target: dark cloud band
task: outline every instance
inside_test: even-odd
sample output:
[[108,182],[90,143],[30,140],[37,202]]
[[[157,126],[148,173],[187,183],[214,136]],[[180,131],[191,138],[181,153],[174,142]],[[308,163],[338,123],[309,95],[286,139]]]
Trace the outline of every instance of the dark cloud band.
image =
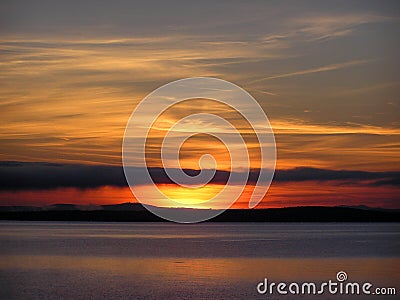
[[[65,188],[70,187],[84,189],[105,186],[126,187],[127,185],[122,166],[98,165],[63,164],[40,162],[24,162],[6,161],[0,163],[0,190],[37,190],[44,189]],[[390,185],[399,186],[400,180],[400,172],[373,172],[309,168],[303,167],[276,171],[274,181],[281,182],[324,181],[346,181],[355,182],[362,181],[372,185]],[[149,171],[154,181],[160,184],[170,184],[172,183],[162,168],[149,168]],[[226,183],[229,177],[230,173],[226,171],[217,171],[211,183],[222,184]],[[258,170],[252,170],[249,175],[248,183],[255,183],[258,178]],[[197,170],[185,169],[186,174],[194,176],[198,174]]]

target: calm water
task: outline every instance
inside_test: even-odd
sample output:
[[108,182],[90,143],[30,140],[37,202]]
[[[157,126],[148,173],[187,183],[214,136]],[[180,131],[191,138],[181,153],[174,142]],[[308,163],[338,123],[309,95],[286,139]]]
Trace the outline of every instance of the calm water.
[[400,224],[315,224],[295,223],[253,224],[243,223],[182,225],[170,223],[106,223],[30,222],[0,222],[0,299],[205,299],[351,299],[355,296],[297,296],[258,295],[256,285],[266,277],[273,282],[318,281],[336,280],[336,273],[341,270],[347,273],[350,281],[369,282],[382,287],[397,287],[397,296],[370,296],[371,299],[399,299],[400,289]]

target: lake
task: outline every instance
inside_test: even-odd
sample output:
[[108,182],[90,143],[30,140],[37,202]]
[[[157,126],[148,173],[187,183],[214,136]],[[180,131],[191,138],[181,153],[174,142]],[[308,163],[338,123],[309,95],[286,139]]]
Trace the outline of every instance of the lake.
[[205,223],[188,225],[169,223],[108,223],[86,222],[25,222],[1,221],[0,226],[0,299],[251,299],[365,299],[366,295],[333,295],[326,293],[322,296],[312,295],[297,295],[261,294],[257,293],[257,284],[267,278],[269,282],[323,282],[336,279],[338,271],[346,271],[349,282],[371,282],[376,287],[395,287],[398,295],[370,296],[379,299],[398,299],[400,288],[400,224],[394,223]]

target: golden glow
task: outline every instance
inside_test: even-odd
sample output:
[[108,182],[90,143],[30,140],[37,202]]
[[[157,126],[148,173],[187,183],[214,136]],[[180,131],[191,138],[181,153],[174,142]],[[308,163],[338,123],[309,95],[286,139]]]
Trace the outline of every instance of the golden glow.
[[192,188],[184,187],[176,185],[158,185],[159,190],[172,200],[177,202],[177,207],[186,205],[192,207],[202,208],[202,204],[206,206],[208,201],[222,191],[223,185],[208,184],[204,186],[197,188]]
[[[362,184],[352,184],[348,182],[341,184],[334,182],[323,182],[310,181],[306,182],[273,182],[266,196],[256,208],[268,208],[313,205],[320,205],[331,206],[344,204],[349,205],[366,205],[372,207],[382,207],[394,208],[398,207],[398,188],[394,186],[366,186]],[[137,202],[128,187],[121,188],[111,187],[102,187],[94,189],[85,189],[63,188],[50,190],[28,191],[5,191],[0,194],[0,204],[5,205],[30,205],[37,206],[61,203],[68,203],[80,205],[92,205],[115,204],[127,202]],[[206,194],[198,193],[191,194],[183,189],[175,190],[174,185],[160,185],[160,189],[168,195],[179,197],[183,200],[188,199],[196,199],[195,207],[208,209],[207,201],[202,202],[206,197],[210,197],[220,191],[221,185],[209,185],[202,190]],[[232,208],[247,208],[249,197],[253,187],[248,185]],[[147,186],[143,186],[144,191],[148,192],[149,203],[156,203],[157,199]],[[214,208],[219,208],[217,203]],[[177,207],[183,206],[178,203]],[[235,195],[237,191],[233,190]]]
[[330,279],[334,280],[338,270],[344,270],[353,276],[353,280],[371,281],[375,283],[384,283],[389,286],[397,283],[400,276],[396,267],[399,263],[399,259],[395,258],[272,258],[214,258],[210,257],[202,258],[175,258],[167,257],[161,258],[103,257],[24,255],[11,255],[3,257],[0,263],[0,268],[26,269],[24,268],[34,269],[93,270],[97,272],[111,272],[135,280],[135,276],[140,269],[140,274],[157,278],[164,277],[190,281],[203,280],[221,282],[225,283],[230,280],[247,280],[251,282],[258,282],[273,270],[273,279],[285,281],[312,280]]

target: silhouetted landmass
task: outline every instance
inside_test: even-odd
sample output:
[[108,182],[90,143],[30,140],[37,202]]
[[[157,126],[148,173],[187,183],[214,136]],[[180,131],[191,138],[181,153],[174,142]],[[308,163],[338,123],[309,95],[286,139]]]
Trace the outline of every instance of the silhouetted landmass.
[[[306,206],[308,207],[298,207],[263,209],[229,209],[220,215],[209,221],[214,222],[400,222],[400,210],[395,210],[363,207],[346,207],[342,206],[334,207]],[[89,221],[122,222],[159,222],[164,220],[147,211],[141,204],[133,203],[124,203],[116,205],[106,205],[94,207],[83,207],[67,204],[58,204],[41,208],[24,206],[4,206],[0,207],[0,220],[62,221]],[[178,208],[175,210],[181,210],[184,208]]]
[[111,211],[148,211],[139,203],[120,203],[122,204],[107,205],[103,205],[100,207],[104,210]]

